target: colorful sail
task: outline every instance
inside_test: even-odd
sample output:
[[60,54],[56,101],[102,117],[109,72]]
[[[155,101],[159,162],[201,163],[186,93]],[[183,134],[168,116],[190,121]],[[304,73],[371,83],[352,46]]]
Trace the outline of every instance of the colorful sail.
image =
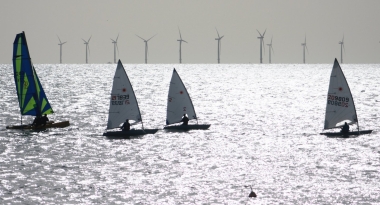
[[188,114],[187,115],[190,121],[192,119],[197,119],[193,104],[189,95],[180,77],[175,69],[173,69],[173,72],[172,77],[170,83],[168,98],[167,105],[167,113],[166,124],[168,125],[181,122],[182,118],[184,114]]
[[352,95],[349,87],[345,77],[337,60],[335,59],[333,68],[331,73],[330,80],[329,88],[327,98],[326,112],[325,119],[325,124],[324,129],[329,129],[343,126],[344,122],[351,124],[358,123],[356,111]]
[[48,100],[35,70],[32,64],[24,31],[23,33],[17,34],[14,42],[13,59],[14,76],[16,85],[16,87],[21,115],[28,115],[35,116],[47,114],[52,114],[53,112],[52,108]]
[[110,129],[120,127],[121,123],[125,122],[126,119],[131,120],[138,122],[142,121],[141,115],[136,97],[131,84],[122,64],[119,59],[114,77],[112,90],[111,94],[109,114],[107,126],[107,129]]

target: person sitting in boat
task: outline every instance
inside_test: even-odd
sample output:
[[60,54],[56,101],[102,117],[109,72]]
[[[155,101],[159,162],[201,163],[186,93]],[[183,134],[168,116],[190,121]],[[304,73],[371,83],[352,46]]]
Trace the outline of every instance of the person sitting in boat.
[[349,131],[349,126],[346,121],[341,130],[341,133],[347,134]]
[[41,118],[41,124],[44,126],[46,126],[46,124],[49,120],[46,114],[42,117]]
[[188,116],[187,118],[186,114],[184,114],[182,120],[179,122],[183,122],[182,125],[188,125],[188,120],[189,122]]
[[126,120],[122,126],[121,129],[124,131],[129,131],[130,129],[130,124],[128,119],[126,119]]
[[36,127],[41,125],[41,116],[37,115],[39,116],[36,116],[32,124],[32,126],[35,126]]

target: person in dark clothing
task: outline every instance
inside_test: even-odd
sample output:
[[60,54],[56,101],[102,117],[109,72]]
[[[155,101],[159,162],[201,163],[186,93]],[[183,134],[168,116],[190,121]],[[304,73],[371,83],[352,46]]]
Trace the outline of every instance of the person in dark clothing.
[[44,126],[46,126],[46,124],[49,120],[47,117],[46,113],[41,119],[41,124]]
[[341,133],[346,134],[349,132],[349,126],[346,121],[341,130]]
[[188,125],[188,120],[189,122],[188,116],[187,118],[186,114],[184,114],[182,120],[179,122],[183,122],[182,125]]
[[39,116],[36,116],[32,124],[32,126],[36,126],[34,127],[39,126],[41,125],[41,116],[37,115]]
[[129,131],[130,129],[130,124],[128,119],[126,119],[126,120],[122,126],[121,129],[124,131]]

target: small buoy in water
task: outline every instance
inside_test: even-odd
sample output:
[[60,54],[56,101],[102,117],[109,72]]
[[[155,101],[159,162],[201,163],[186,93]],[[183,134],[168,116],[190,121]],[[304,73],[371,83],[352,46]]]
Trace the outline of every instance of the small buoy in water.
[[365,90],[360,91],[363,92],[365,92]]
[[256,193],[254,192],[253,191],[251,186],[250,185],[251,190],[251,194],[250,192],[249,197],[257,197]]

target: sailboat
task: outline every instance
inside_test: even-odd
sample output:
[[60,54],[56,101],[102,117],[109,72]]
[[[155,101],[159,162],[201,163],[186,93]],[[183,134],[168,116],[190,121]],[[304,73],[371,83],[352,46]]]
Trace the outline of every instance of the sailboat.
[[33,126],[29,124],[25,125],[22,124],[22,115],[39,116],[46,115],[54,113],[38,77],[35,69],[32,63],[27,44],[26,38],[24,32],[16,35],[14,43],[13,56],[13,60],[14,76],[16,87],[19,105],[21,113],[21,125],[16,125],[6,126],[7,129],[33,129],[56,128],[66,127],[70,125],[69,121],[57,122],[50,121],[44,126]]
[[372,132],[372,130],[359,130],[359,124],[355,107],[354,101],[349,87],[345,77],[341,68],[336,58],[333,67],[330,78],[329,90],[328,91],[327,100],[324,129],[330,129],[343,127],[343,126],[346,121],[348,125],[357,124],[357,131],[350,131],[347,133],[333,132],[319,133],[327,136],[342,136],[346,137],[349,135],[353,135],[368,134]]
[[195,119],[197,120],[197,124],[179,125],[169,126],[165,126],[164,129],[190,130],[191,129],[207,129],[212,125],[208,124],[198,124],[198,119],[197,118],[193,104],[188,92],[181,79],[174,67],[172,77],[170,83],[168,97],[167,106],[167,110],[166,125],[172,125],[170,124],[180,123],[183,115],[187,114],[189,120]]
[[136,121],[131,125],[141,122],[142,126],[142,129],[132,129],[128,131],[123,131],[119,130],[115,131],[107,131],[102,135],[112,138],[120,138],[139,135],[152,134],[156,133],[159,129],[144,129],[140,111],[136,97],[133,89],[129,79],[126,73],[121,61],[119,60],[114,77],[112,90],[111,93],[109,113],[108,118],[107,129],[120,128],[120,125],[128,119],[129,120]]

